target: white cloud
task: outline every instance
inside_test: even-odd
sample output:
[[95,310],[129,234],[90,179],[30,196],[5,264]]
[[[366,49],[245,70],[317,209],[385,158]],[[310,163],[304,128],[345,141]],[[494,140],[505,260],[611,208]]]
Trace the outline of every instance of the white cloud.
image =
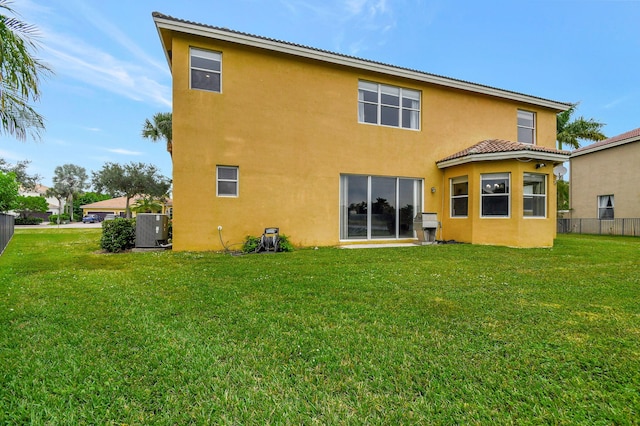
[[170,87],[162,85],[146,74],[146,68],[139,64],[121,60],[102,50],[73,37],[52,33],[46,33],[47,45],[42,47],[42,52],[46,53],[45,60],[51,64],[57,75],[61,74],[65,76],[137,101],[153,103],[171,107],[170,95],[171,91]]
[[[35,16],[27,18],[39,28],[39,54],[44,62],[55,71],[52,79],[65,78],[84,83],[88,87],[99,88],[137,101],[171,108],[170,74],[166,65],[152,58],[117,27],[106,20],[85,2],[71,1],[63,4],[67,12],[56,9],[39,6],[31,0],[25,0],[26,9]],[[98,46],[68,31],[64,32],[50,29],[51,23],[68,21],[73,15],[84,22],[88,22],[100,32],[106,34],[111,41]],[[159,81],[169,81],[166,85]]]
[[132,155],[136,156],[143,155],[143,153],[141,152],[125,150],[126,149],[115,148],[117,149],[106,149],[106,151],[117,154],[126,155]]

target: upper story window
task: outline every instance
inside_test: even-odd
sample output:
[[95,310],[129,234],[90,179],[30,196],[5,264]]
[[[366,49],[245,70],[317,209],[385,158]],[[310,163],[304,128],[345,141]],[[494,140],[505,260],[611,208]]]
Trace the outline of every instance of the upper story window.
[[493,174],[485,174],[481,175],[481,217],[509,217],[510,213],[510,173],[495,173]]
[[523,215],[526,217],[546,217],[546,176],[541,174],[525,173],[523,181]]
[[614,195],[604,195],[602,196],[598,196],[598,219],[614,219]]
[[200,49],[191,47],[190,50],[190,88],[215,92],[221,92],[221,63],[222,57],[221,53],[217,52]]
[[536,123],[536,114],[533,112],[521,110],[517,110],[517,117],[518,142],[524,143],[535,144],[535,137],[536,133],[535,129]]
[[420,129],[420,91],[393,86],[363,81],[359,81],[358,90],[358,121],[362,123],[367,123],[379,125],[412,129]]
[[450,180],[451,186],[451,217],[468,217],[468,200],[469,196],[468,187],[468,176],[463,176],[461,177],[457,177]]

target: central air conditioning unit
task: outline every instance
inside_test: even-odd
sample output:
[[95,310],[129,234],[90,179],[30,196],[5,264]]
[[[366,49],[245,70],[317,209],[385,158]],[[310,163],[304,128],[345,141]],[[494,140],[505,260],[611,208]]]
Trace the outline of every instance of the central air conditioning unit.
[[141,213],[136,216],[136,231],[135,248],[150,248],[157,247],[168,242],[169,219],[168,215],[151,213]]

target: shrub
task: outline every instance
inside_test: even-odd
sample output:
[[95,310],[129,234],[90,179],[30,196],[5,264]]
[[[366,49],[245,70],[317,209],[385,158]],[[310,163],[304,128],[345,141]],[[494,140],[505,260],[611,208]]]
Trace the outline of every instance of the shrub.
[[123,251],[134,247],[136,230],[135,219],[116,218],[116,219],[103,222],[102,227],[101,248],[108,252],[115,253]]
[[260,243],[260,238],[258,237],[246,235],[243,245],[242,250],[245,253],[251,253],[255,252],[258,247]]
[[[65,213],[60,215],[60,222],[64,222],[67,221],[67,223],[70,219],[69,215]],[[50,215],[48,219],[50,223],[55,224],[57,223],[58,215],[57,215],[53,214],[55,215]]]
[[30,217],[24,218],[20,217],[15,219],[15,225],[37,225],[41,223],[42,223],[43,219],[42,218],[34,217]]
[[[260,244],[261,237],[249,236],[249,235],[245,237],[242,249],[243,253],[251,253],[256,252]],[[289,252],[294,251],[294,246],[290,242],[287,236],[283,234],[280,234],[279,239],[279,247],[278,251],[285,252]]]
[[282,234],[280,236],[279,248],[280,246],[280,251],[285,252],[290,252],[294,251],[294,247],[292,243],[291,243],[286,235]]

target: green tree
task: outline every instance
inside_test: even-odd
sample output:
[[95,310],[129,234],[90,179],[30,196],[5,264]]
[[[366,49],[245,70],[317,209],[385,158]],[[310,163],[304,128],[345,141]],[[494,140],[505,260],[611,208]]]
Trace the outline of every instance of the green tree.
[[557,210],[569,210],[569,182],[562,180],[557,180]]
[[126,197],[126,217],[131,218],[130,201],[134,196],[143,196],[162,197],[166,195],[169,190],[171,183],[169,179],[159,174],[158,169],[153,165],[133,162],[125,165],[113,163],[106,163],[101,170],[93,173],[92,184],[97,191],[109,193],[113,197],[117,197],[122,196]]
[[16,201],[18,196],[19,186],[14,173],[8,173],[0,172],[0,212],[7,212],[13,209],[16,205]]
[[15,165],[9,163],[1,157],[0,159],[0,172],[8,173],[10,172],[14,173],[19,184],[22,189],[27,190],[33,190],[42,178],[42,177],[36,174],[32,175],[28,174],[26,170],[31,161],[26,160],[22,161],[18,161]]
[[89,185],[87,184],[88,176],[85,168],[72,164],[64,164],[66,165],[56,167],[54,171],[54,175],[52,179],[55,190],[64,197],[67,202],[65,207],[68,208],[68,211],[71,221],[73,221],[73,200],[76,195],[80,195]]
[[136,201],[132,206],[131,210],[137,213],[157,213],[161,211],[163,206],[162,201],[155,197],[149,196],[144,196]]
[[572,120],[572,116],[576,111],[578,104],[574,104],[566,111],[562,112],[557,115],[557,144],[559,150],[563,150],[564,145],[575,150],[580,147],[579,140],[599,141],[607,138],[601,131],[604,124],[597,122],[593,119],[586,119],[581,116]]
[[157,113],[152,117],[152,121],[146,118],[143,125],[142,134],[143,138],[151,139],[152,142],[156,142],[160,140],[165,140],[167,152],[172,156],[172,112],[160,112],[162,113]]
[[37,32],[35,27],[16,18],[14,10],[10,6],[11,2],[7,0],[0,0],[0,131],[12,135],[20,140],[25,140],[28,134],[39,139],[40,131],[44,129],[44,119],[30,104],[40,98],[40,76],[50,73],[50,69],[33,56],[37,47],[35,40]]
[[58,214],[56,215],[56,219],[58,226],[60,223],[60,221],[62,213],[63,199],[64,201],[65,197],[59,190],[54,187],[50,187],[52,188],[48,188],[45,194],[46,197],[51,197],[55,198],[58,202]]
[[41,196],[18,196],[16,200],[16,205],[14,208],[20,215],[23,218],[29,218],[31,214],[36,212],[45,213],[48,208],[48,204],[45,198]]

